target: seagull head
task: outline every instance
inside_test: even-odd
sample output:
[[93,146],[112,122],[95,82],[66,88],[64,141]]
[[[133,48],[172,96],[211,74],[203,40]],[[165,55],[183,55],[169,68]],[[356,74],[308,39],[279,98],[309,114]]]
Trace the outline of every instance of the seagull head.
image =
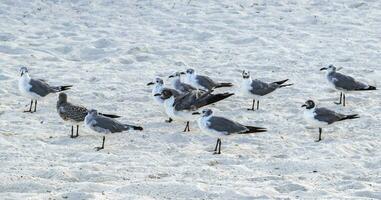
[[67,102],[67,94],[63,92],[59,93],[59,100],[58,101],[62,103]]
[[164,85],[164,81],[160,78],[156,77],[158,78],[155,78],[155,80],[151,82],[148,83],[147,86],[152,85]]
[[177,77],[175,78],[182,76],[180,75],[185,74],[185,72],[176,72],[174,73],[167,78],[172,78]]
[[335,72],[336,71],[336,67],[335,66],[331,64],[332,65],[327,66],[329,67],[324,67],[320,69],[320,71],[327,70],[327,72]]
[[249,79],[250,77],[250,72],[248,71],[243,70],[242,75],[243,79]]
[[190,68],[191,69],[187,69],[186,72],[187,75],[192,75],[192,77],[195,73],[195,70]]
[[167,89],[163,89],[161,93],[156,94],[153,96],[160,96],[160,98],[164,100],[168,99],[173,96],[173,94],[171,90]]
[[210,109],[204,109],[202,112],[202,117],[208,117],[212,115],[213,113],[214,112]]
[[27,67],[24,66],[20,68],[21,77],[22,76],[25,74],[28,74],[28,70]]
[[310,100],[308,100],[305,102],[306,103],[301,106],[304,107],[309,110],[315,108],[315,104],[314,101]]
[[94,115],[94,116],[98,115],[98,114],[97,110],[93,109],[89,110],[88,113],[90,115]]

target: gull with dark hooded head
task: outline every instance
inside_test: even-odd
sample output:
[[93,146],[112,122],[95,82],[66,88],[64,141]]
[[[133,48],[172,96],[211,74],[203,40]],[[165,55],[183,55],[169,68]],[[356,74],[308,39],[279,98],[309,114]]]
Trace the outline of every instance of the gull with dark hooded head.
[[339,102],[334,102],[337,104],[341,104],[344,106],[346,105],[345,92],[352,91],[376,90],[376,87],[368,85],[368,84],[355,80],[353,77],[337,72],[338,69],[335,66],[331,65],[327,66],[329,67],[324,67],[320,69],[321,71],[325,70],[326,72],[326,76],[328,81],[335,89],[340,91],[340,97]]
[[164,104],[165,110],[167,114],[170,118],[177,119],[181,121],[186,121],[186,126],[183,132],[190,131],[189,124],[190,121],[195,121],[195,116],[191,114],[196,111],[200,108],[217,102],[227,98],[235,94],[232,93],[227,93],[211,94],[211,91],[203,93],[202,95],[199,95],[197,91],[193,91],[183,94],[179,95],[175,95],[171,90],[165,89],[160,93],[156,94],[155,96],[160,96],[164,100]]
[[355,119],[360,117],[356,114],[348,115],[341,114],[333,111],[326,108],[320,107],[318,108],[314,102],[315,101],[309,100],[302,105],[302,107],[305,107],[304,115],[304,119],[313,127],[315,128],[319,128],[319,137],[317,141],[317,142],[321,141],[322,128],[330,125],[337,122],[350,119]]
[[243,70],[242,75],[243,81],[242,79],[241,91],[244,96],[253,97],[254,97],[252,104],[252,108],[247,109],[250,110],[254,111],[256,99],[257,99],[257,111],[259,108],[259,100],[263,97],[270,94],[279,88],[285,87],[293,85],[294,84],[283,84],[289,80],[287,79],[270,83],[267,83],[257,79],[253,80],[252,79],[250,75],[250,72]]
[[[41,79],[33,79],[29,76],[27,67],[21,67],[20,72],[20,77],[18,85],[20,91],[22,95],[27,97],[31,99],[29,110],[23,112],[29,112],[31,113],[36,112],[37,106],[37,100],[41,99],[47,96],[48,94],[55,93],[67,90],[71,88],[72,87],[71,85],[61,86],[51,86],[43,80]],[[34,110],[32,110],[33,103],[34,101]]]
[[[257,127],[253,126],[246,126],[228,119],[223,117],[214,116],[212,110],[210,109],[204,109],[202,112],[201,116],[198,121],[199,128],[201,129],[203,133],[207,133],[208,134],[222,136],[222,135],[241,134],[246,134],[262,132],[266,132],[266,128]],[[221,138],[218,138],[216,144],[214,151],[216,155],[221,153]],[[192,114],[201,114],[196,112]]]

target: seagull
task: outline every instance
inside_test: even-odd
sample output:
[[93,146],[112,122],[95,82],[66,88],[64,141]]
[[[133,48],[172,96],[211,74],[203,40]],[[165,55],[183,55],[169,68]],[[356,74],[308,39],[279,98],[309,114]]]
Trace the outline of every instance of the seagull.
[[345,92],[352,91],[374,90],[376,90],[376,87],[368,85],[368,84],[360,82],[354,79],[353,77],[349,76],[336,72],[338,70],[335,66],[331,65],[327,66],[329,67],[324,67],[320,69],[321,71],[325,70],[327,71],[326,76],[329,82],[336,89],[340,91],[340,98],[339,102],[334,102],[339,105],[341,104],[344,106],[346,105],[345,96]]
[[219,83],[215,82],[210,78],[206,76],[198,75],[196,73],[194,69],[187,69],[186,71],[186,75],[187,79],[190,84],[198,89],[200,89],[208,91],[212,90],[216,88],[227,87],[231,87],[234,85],[231,83]]
[[[57,111],[59,115],[63,120],[71,123],[72,124],[71,129],[71,138],[75,138],[79,136],[79,124],[83,122],[89,110],[86,107],[78,105],[75,105],[67,101],[67,94],[62,92],[59,95],[58,100],[56,106]],[[121,116],[115,115],[106,114],[98,113],[101,115],[111,118],[118,118]],[[74,137],[74,125],[76,125],[76,134]]]
[[164,100],[164,104],[165,110],[168,116],[172,118],[177,119],[181,121],[186,121],[186,126],[183,132],[190,131],[189,122],[196,120],[192,113],[196,111],[200,108],[217,102],[227,98],[235,94],[233,93],[227,93],[211,94],[212,91],[206,92],[202,95],[198,95],[197,91],[191,91],[191,92],[179,95],[175,95],[171,90],[165,89],[160,93],[154,95],[159,96]]
[[[283,84],[289,80],[287,79],[280,81],[270,83],[266,83],[262,81],[257,79],[253,80],[252,79],[250,75],[250,72],[243,70],[243,71],[242,75],[243,79],[241,87],[242,94],[245,96],[251,96],[249,97],[255,96],[253,97],[257,99],[257,111],[259,108],[259,100],[264,96],[269,94],[273,92],[279,88],[285,87],[293,85],[294,84]],[[255,99],[253,99],[252,108],[246,109],[254,111],[255,105]]]
[[[152,95],[154,99],[154,101],[158,103],[159,105],[163,105],[164,104],[164,100],[159,96],[155,96],[155,94],[157,94],[161,93],[163,89],[167,89],[172,91],[175,95],[180,95],[180,93],[173,89],[168,88],[164,87],[164,82],[161,78],[157,77],[153,82],[149,82],[147,85],[147,86],[154,85],[153,89],[152,90]],[[174,120],[171,118],[167,119],[169,120],[165,120],[165,122],[170,123]]]
[[[204,109],[201,116],[198,120],[198,125],[201,130],[205,133],[214,135],[218,134],[219,135],[242,134],[246,134],[262,132],[267,132],[266,128],[257,127],[251,126],[246,126],[228,119],[223,117],[214,116],[212,110],[210,109]],[[221,154],[221,138],[218,138],[216,144],[214,151],[214,154]],[[193,114],[199,114],[201,113],[195,112]]]
[[[106,134],[120,132],[131,130],[138,130],[140,131],[144,129],[140,126],[136,126],[124,124],[119,122],[115,120],[98,114],[97,110],[91,109],[93,110],[89,110],[89,111],[85,118],[85,125],[90,129],[96,132]],[[104,149],[105,137],[104,135],[102,145],[101,147],[96,147],[94,148],[98,151],[102,149]]]
[[190,92],[194,90],[198,90],[196,88],[188,84],[184,83],[181,82],[181,75],[186,73],[182,72],[177,72],[167,77],[172,79],[171,83],[173,88],[177,90],[177,91],[181,93],[185,93]]
[[334,123],[337,122],[349,119],[355,119],[360,117],[356,114],[348,115],[341,114],[333,111],[322,107],[321,108],[317,108],[313,100],[308,100],[301,106],[307,108],[304,112],[304,117],[305,119],[312,127],[319,128],[319,137],[317,141],[315,142],[317,142],[321,141],[322,127],[325,127]]
[[[29,110],[23,112],[29,112],[31,113],[36,112],[37,106],[37,100],[38,100],[46,96],[51,93],[55,93],[63,91],[70,89],[73,85],[61,86],[51,86],[43,80],[41,79],[31,79],[28,73],[28,69],[26,67],[22,67],[20,68],[21,76],[18,85],[21,94],[32,99],[30,105]],[[32,112],[33,101],[34,103],[34,109]]]

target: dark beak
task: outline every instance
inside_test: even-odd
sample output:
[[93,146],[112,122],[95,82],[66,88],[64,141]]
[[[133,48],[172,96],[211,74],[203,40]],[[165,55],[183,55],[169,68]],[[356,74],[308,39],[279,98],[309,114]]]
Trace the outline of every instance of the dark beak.
[[21,76],[23,76],[24,72],[21,72]]
[[306,106],[308,105],[304,104],[300,107],[308,107]]
[[324,67],[320,69],[320,71],[327,70],[327,69],[328,68]]
[[155,85],[154,84],[153,82],[149,82],[147,85],[147,86],[151,85]]
[[167,78],[173,78],[174,76],[175,75],[171,75]]
[[155,96],[161,96],[161,94],[159,93],[155,94],[153,95]]
[[180,72],[180,74],[185,75],[183,74],[187,74],[184,72]]
[[202,113],[198,112],[193,112],[192,115],[200,115]]

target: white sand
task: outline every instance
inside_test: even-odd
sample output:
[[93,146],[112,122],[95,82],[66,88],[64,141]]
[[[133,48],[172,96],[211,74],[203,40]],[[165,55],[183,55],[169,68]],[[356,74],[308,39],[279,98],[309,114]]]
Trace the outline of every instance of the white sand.
[[[333,104],[340,94],[329,89],[324,74],[318,69],[331,63],[345,68],[341,71],[380,86],[381,2],[376,0],[360,1],[329,1],[323,0],[301,1],[233,1],[227,0],[205,1],[127,1],[110,0],[98,1],[81,0],[63,1],[55,0],[47,1],[1,0],[0,8],[0,199],[237,199],[298,198],[302,199],[325,198],[381,199],[381,108],[379,91],[347,94],[347,107],[343,108]],[[213,109],[217,115],[228,116],[245,124],[267,127],[269,132],[255,135],[240,135],[223,138],[222,155],[212,155],[216,138],[202,134],[193,121],[190,133],[182,133],[183,123],[164,124],[166,117],[160,107],[153,103],[147,83],[157,76],[163,76],[191,67],[218,80],[240,83],[242,69],[248,69],[255,78],[273,81],[289,78],[296,85],[288,88],[283,88],[271,97],[263,99],[260,111],[248,112],[251,100],[237,95],[217,104]],[[52,95],[40,102],[37,114],[27,114],[22,111],[30,100],[19,95],[17,87],[19,65],[28,65],[31,77],[42,78],[53,84],[75,84],[68,93],[69,101],[124,116],[121,120],[145,126],[144,132],[119,133],[107,136],[106,149],[97,152],[92,148],[101,144],[101,135],[81,127],[80,138],[69,139],[70,126],[62,121],[55,111],[56,95]],[[346,113],[359,113],[360,119],[342,123],[324,130],[322,143],[314,143],[318,130],[305,128],[300,105],[310,97],[322,105]]]

